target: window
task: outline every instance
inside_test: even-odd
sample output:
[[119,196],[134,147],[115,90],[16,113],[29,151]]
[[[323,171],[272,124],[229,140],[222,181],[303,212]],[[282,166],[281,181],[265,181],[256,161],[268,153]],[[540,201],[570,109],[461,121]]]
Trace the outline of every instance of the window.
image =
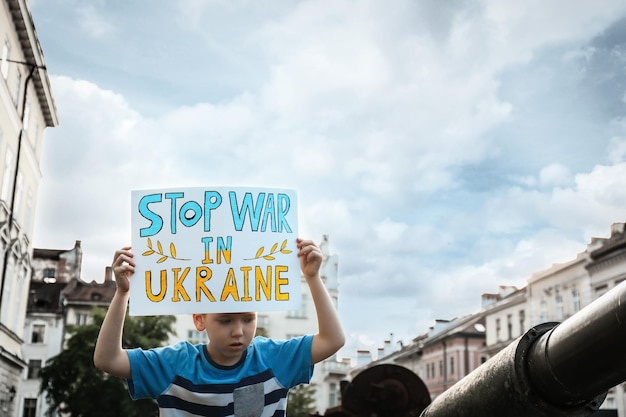
[[15,196],[14,207],[14,216],[21,212],[22,206],[22,200],[24,184],[24,176],[21,171],[17,173],[16,182]]
[[32,236],[32,232],[31,227],[32,229],[33,215],[33,195],[32,191],[30,187],[28,187],[27,195],[26,200],[25,214],[24,225],[24,233],[28,236]]
[[555,316],[556,321],[562,321],[564,317],[563,297],[559,294],[557,294],[555,298],[556,306],[556,318]]
[[574,288],[571,293],[572,295],[572,308],[574,313],[578,312],[581,308],[580,299],[580,293],[578,289],[579,288]]
[[509,340],[513,339],[513,334],[512,327],[513,329],[512,320],[512,316],[513,315],[509,314],[507,316],[507,340]]
[[13,102],[17,109],[19,103],[20,91],[21,93],[22,76],[21,72],[19,69],[16,72],[15,85],[14,84],[13,98]]
[[56,275],[56,269],[54,268],[44,268],[43,271],[43,281],[47,283],[51,283],[56,282],[55,273]]
[[435,376],[435,363],[433,362],[428,364],[427,365],[427,378],[430,379],[434,378]]
[[601,285],[595,288],[595,292],[596,298],[598,298],[605,294],[607,291],[608,293],[608,285],[606,284],[602,285]]
[[329,398],[328,403],[330,407],[334,407],[337,406],[337,384],[333,382],[332,381],[329,385]]
[[8,147],[5,158],[5,164],[2,181],[2,188],[0,192],[0,199],[6,202],[8,207],[10,198],[12,191],[12,185],[14,157],[13,151]]
[[88,324],[89,319],[89,315],[84,313],[76,313],[75,322],[76,325],[79,326],[83,326]]
[[547,302],[544,300],[543,299],[540,303],[540,323],[544,323],[547,322]]
[[524,310],[520,310],[519,313],[520,335],[524,333],[525,327],[525,312]]
[[23,124],[23,131],[27,131],[29,127],[30,117],[31,104],[30,99],[27,95],[24,107],[24,112],[22,116]]
[[4,79],[6,80],[8,76],[9,62],[8,62],[10,51],[10,44],[8,40],[8,38],[3,45],[2,56],[2,61],[0,65],[0,71]]
[[188,330],[187,334],[187,338],[190,344],[199,344],[201,343],[204,344],[208,343],[208,336],[206,332],[202,331],[192,330]]
[[37,344],[40,343],[44,343],[45,327],[45,325],[41,324],[33,324],[32,328],[31,339],[31,343]]
[[22,417],[36,417],[37,399],[35,398],[25,398],[24,401]]
[[29,360],[28,365],[28,373],[27,378],[30,379],[38,379],[40,375],[40,373],[42,366],[42,360]]
[[500,331],[501,329],[501,325],[500,320],[498,317],[496,320],[496,341],[500,341],[501,339]]
[[444,375],[443,366],[443,362],[441,359],[439,362],[439,375],[440,377]]
[[290,310],[288,313],[288,318],[307,318],[307,306],[308,304],[306,294],[302,294],[302,298],[301,305],[299,310]]
[[453,375],[455,371],[454,368],[455,363],[454,362],[454,357],[450,357],[450,375]]

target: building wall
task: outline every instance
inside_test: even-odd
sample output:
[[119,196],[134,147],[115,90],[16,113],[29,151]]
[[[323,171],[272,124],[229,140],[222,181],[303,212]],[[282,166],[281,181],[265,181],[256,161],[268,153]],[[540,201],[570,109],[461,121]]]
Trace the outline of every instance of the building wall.
[[422,365],[422,373],[417,373],[425,383],[433,399],[438,396],[480,365],[483,361],[484,338],[467,337],[461,336],[459,337],[451,337],[442,342],[431,345],[423,349],[423,355],[421,359]]
[[528,304],[530,323],[530,327],[547,322],[561,322],[570,317],[592,301],[592,293],[590,287],[590,278],[585,268],[587,257],[584,252],[577,255],[573,260],[563,263],[553,265],[549,268],[532,274],[528,281]]
[[[508,337],[507,317],[511,316],[514,325],[519,319],[519,313],[516,321],[515,314],[525,308],[528,312],[528,326],[523,330],[525,331],[538,324],[548,322],[562,322],[579,311],[626,279],[626,228],[622,222],[611,226],[611,237],[606,239],[594,238],[583,252],[579,253],[570,261],[553,265],[547,269],[533,273],[528,280],[526,300],[505,299],[487,312],[486,322],[487,326],[487,350],[492,355],[509,344],[522,333],[522,326],[513,329],[513,338]],[[626,417],[626,385],[624,383],[610,390],[601,409],[617,409],[620,417]],[[500,320],[500,331],[498,335],[496,320]]]
[[14,394],[11,398],[5,399],[5,393],[17,391],[21,375],[26,365],[22,359],[21,346],[25,322],[25,314],[30,275],[31,244],[37,196],[41,177],[40,163],[43,132],[46,127],[56,125],[57,117],[45,70],[34,70],[35,77],[27,84],[30,66],[7,61],[10,60],[44,65],[43,58],[30,13],[25,0],[6,0],[0,3],[0,226],[0,239],[1,253],[8,253],[6,265],[4,256],[0,256],[0,343],[2,349],[0,356],[0,412],[12,416],[17,408]]
[[[612,290],[626,279],[626,223],[614,223],[611,227],[611,236],[607,239],[595,239],[587,246],[588,261],[586,265],[586,269],[590,278],[590,291],[594,300]],[[626,381],[610,390],[604,403],[602,408],[614,408],[618,410],[618,415],[622,417],[626,416]]]
[[526,291],[521,290],[508,297],[506,297],[496,303],[486,310],[485,324],[486,328],[486,355],[490,357],[522,335],[529,329],[529,320],[527,310],[527,298]]
[[[66,336],[66,324],[78,325],[85,324],[90,320],[76,321],[77,312],[91,311],[90,300],[72,299],[72,293],[66,294],[67,290],[77,289],[80,276],[82,253],[80,241],[76,241],[74,247],[68,250],[58,249],[34,249],[32,263],[33,267],[24,328],[24,338],[22,346],[22,356],[26,365],[22,371],[20,383],[16,399],[15,417],[44,417],[47,409],[44,393],[40,393],[40,379],[36,369],[46,366],[48,360],[62,351]],[[108,305],[109,300],[102,300],[103,305]],[[103,288],[106,284],[97,284]],[[35,409],[28,410],[29,406]]]
[[[27,401],[36,401],[36,417],[43,417],[47,409],[45,398],[45,393],[40,393],[40,386],[41,382],[35,364],[39,363],[39,368],[46,366],[48,360],[62,351],[64,328],[63,318],[62,314],[46,313],[34,313],[27,316],[25,328],[25,337],[22,350],[24,359],[28,366],[23,370],[18,399],[17,417],[25,417],[24,409]],[[43,334],[38,336],[40,328],[43,328]]]

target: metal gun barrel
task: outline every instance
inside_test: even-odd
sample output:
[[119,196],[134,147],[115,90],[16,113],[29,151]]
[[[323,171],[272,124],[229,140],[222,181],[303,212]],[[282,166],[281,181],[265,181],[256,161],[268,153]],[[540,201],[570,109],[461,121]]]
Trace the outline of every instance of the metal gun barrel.
[[422,413],[419,417],[478,417],[504,415],[511,417],[550,416],[584,417],[593,414],[603,402],[609,389],[626,380],[626,281],[619,285],[562,323],[546,323],[536,326],[435,399]]
[[623,283],[544,335],[532,347],[528,359],[532,361],[529,367],[530,379],[537,390],[548,395],[550,400],[559,404],[578,404],[598,395],[626,380],[626,282]]

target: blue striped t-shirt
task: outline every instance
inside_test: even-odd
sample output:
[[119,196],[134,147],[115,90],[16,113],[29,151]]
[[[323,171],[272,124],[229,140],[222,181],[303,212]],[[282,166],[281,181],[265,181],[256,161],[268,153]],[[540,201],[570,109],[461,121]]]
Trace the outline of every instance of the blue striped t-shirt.
[[213,416],[218,417],[285,417],[287,391],[300,383],[308,383],[312,377],[311,353],[312,335],[286,340],[275,340],[257,336],[244,353],[239,363],[229,367],[219,365],[210,358],[205,344],[193,345],[187,342],[180,342],[175,345],[147,350],[137,349],[128,350],[132,377],[128,382],[131,398],[155,398],[159,405],[161,417]]

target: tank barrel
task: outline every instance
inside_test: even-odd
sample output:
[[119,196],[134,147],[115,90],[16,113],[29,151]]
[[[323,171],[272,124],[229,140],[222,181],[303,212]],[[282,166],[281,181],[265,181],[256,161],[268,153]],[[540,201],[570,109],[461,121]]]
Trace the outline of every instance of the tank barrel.
[[560,324],[556,323],[544,323],[531,329],[521,337],[439,396],[423,411],[420,417],[481,417],[493,415],[504,415],[512,417],[551,416],[583,417],[592,415],[603,402],[609,389],[626,380],[626,285],[625,281],[615,288]]
[[626,380],[626,282],[623,283],[541,337],[531,348],[529,372],[532,385],[554,402],[565,405],[578,404],[605,392],[612,387]]

